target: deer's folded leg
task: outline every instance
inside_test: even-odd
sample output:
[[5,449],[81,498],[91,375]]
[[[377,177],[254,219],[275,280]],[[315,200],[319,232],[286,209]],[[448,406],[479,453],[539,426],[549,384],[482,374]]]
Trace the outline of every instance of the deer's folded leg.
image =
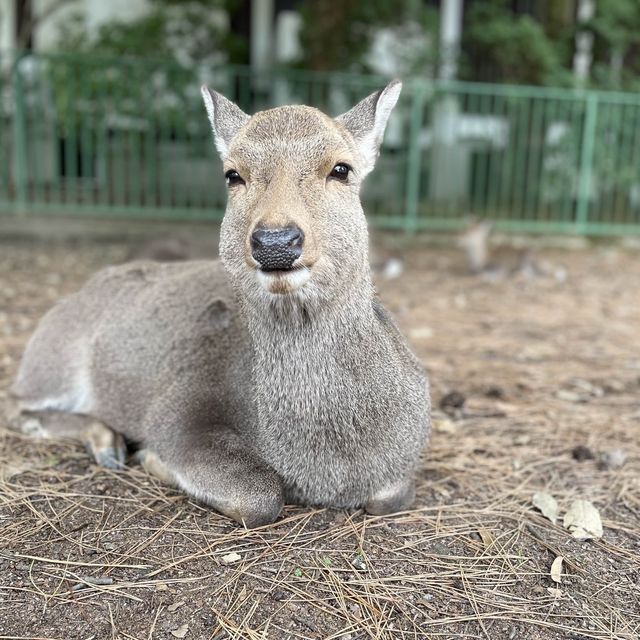
[[280,515],[284,502],[283,484],[277,474],[252,451],[250,445],[245,442],[234,432],[228,428],[207,424],[206,417],[199,412],[173,414],[160,411],[155,426],[151,422],[141,461],[153,474],[163,479],[169,479],[188,494],[248,528],[252,528],[272,523]]
[[52,410],[32,411],[22,408],[19,401],[14,402],[15,409],[10,417],[10,426],[14,429],[31,436],[43,438],[70,438],[82,442],[87,450],[93,457],[98,465],[111,469],[122,469],[125,465],[127,449],[124,437],[96,418],[85,415]]
[[415,499],[415,482],[411,479],[404,479],[379,491],[365,504],[365,510],[372,515],[384,515],[401,511],[409,508]]

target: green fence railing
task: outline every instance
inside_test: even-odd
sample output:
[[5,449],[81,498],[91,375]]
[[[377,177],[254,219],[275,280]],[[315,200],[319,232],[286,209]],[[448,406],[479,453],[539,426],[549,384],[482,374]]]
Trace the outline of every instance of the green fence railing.
[[[22,54],[0,59],[0,213],[66,213],[188,218],[220,218],[227,197],[199,91],[200,83],[207,82],[251,112],[284,103],[308,103],[336,115],[384,83],[383,79],[365,76],[280,70],[258,75],[244,67],[185,67],[173,62],[139,59]],[[470,214],[492,219],[505,230],[591,234],[640,233],[640,95],[469,83],[444,83],[408,78],[398,106],[392,116],[377,169],[364,188],[365,207],[373,223],[403,229],[457,229]]]

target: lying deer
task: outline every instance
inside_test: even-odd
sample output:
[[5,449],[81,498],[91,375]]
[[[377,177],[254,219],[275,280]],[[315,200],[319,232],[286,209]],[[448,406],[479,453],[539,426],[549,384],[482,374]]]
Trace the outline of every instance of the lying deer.
[[468,271],[472,274],[481,276],[484,280],[497,281],[516,276],[520,276],[530,279],[538,277],[552,277],[558,282],[565,282],[567,275],[566,268],[538,258],[530,248],[522,248],[507,246],[496,247],[491,244],[491,235],[494,229],[493,223],[486,220],[477,220],[473,219],[458,237],[457,245],[465,254]]
[[126,442],[134,442],[147,469],[249,528],[275,521],[285,502],[343,508],[363,507],[373,515],[394,512],[410,506],[414,495],[413,472],[430,429],[430,404],[425,374],[389,314],[374,294],[367,257],[367,228],[359,197],[361,181],[373,168],[389,115],[398,98],[401,84],[394,81],[335,120],[308,106],[284,106],[248,116],[222,95],[203,87],[204,99],[228,185],[228,204],[221,231],[220,260],[176,263],[136,262],[99,271],[79,292],[63,300],[45,316],[29,342],[14,385],[18,427],[33,435],[74,437],[83,440],[99,464],[118,469],[125,463]]

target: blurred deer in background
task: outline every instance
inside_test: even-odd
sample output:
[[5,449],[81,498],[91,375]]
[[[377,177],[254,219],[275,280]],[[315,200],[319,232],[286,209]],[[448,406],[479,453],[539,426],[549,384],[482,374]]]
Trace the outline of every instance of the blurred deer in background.
[[491,221],[472,218],[468,225],[458,237],[456,245],[464,251],[467,267],[470,273],[492,280],[497,280],[507,277],[520,275],[526,278],[532,278],[540,276],[551,276],[558,281],[564,281],[566,277],[566,269],[537,258],[529,247],[499,246],[491,246],[491,235],[494,230],[494,225]]
[[368,230],[358,195],[363,178],[373,169],[387,121],[402,85],[394,81],[335,120],[307,106],[285,106],[248,116],[223,96],[203,87],[203,95],[230,192],[219,243],[221,261],[137,262],[100,271],[79,292],[62,301],[44,317],[28,345],[13,390],[17,406],[16,426],[37,436],[72,436],[84,441],[99,463],[116,469],[124,464],[127,440],[139,446],[139,456],[150,471],[247,526],[259,526],[276,520],[285,501],[342,508],[362,507],[377,515],[408,508],[414,497],[414,470],[430,430],[430,402],[425,374],[389,314],[374,294],[367,254]]

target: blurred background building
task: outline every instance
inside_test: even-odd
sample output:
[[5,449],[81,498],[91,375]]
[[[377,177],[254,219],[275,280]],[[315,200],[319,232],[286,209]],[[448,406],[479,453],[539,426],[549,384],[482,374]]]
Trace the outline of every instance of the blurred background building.
[[381,224],[403,228],[455,229],[469,213],[490,217],[506,228],[565,230],[587,233],[625,233],[636,229],[640,220],[640,101],[636,92],[640,84],[640,4],[635,0],[344,0],[340,4],[327,0],[0,0],[0,137],[0,210],[87,212],[204,217],[220,216],[225,196],[220,179],[212,177],[212,150],[197,91],[201,82],[211,83],[250,111],[289,102],[306,102],[337,114],[392,76],[406,79],[403,98],[389,128],[378,179],[367,187],[366,196],[373,218]]

